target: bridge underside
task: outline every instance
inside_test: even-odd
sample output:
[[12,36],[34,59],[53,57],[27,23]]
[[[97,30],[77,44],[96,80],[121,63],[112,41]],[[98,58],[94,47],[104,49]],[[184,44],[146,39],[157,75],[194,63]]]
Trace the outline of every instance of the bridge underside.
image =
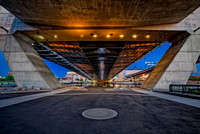
[[[34,48],[37,50],[41,57],[56,63],[60,65],[78,73],[90,79],[103,80],[109,80],[111,79],[124,69],[141,58],[148,53],[160,45],[164,42],[169,40],[175,36],[184,33],[179,31],[143,31],[130,31],[124,30],[124,33],[129,31],[129,35],[125,34],[124,35],[123,39],[120,39],[120,33],[113,33],[109,32],[112,37],[107,38],[104,30],[98,30],[98,37],[94,38],[93,33],[86,30],[83,32],[78,34],[76,33],[73,37],[73,41],[67,41],[71,33],[75,33],[76,30],[62,31],[55,31],[51,30],[51,32],[45,31],[31,31],[20,32],[38,42],[34,44]],[[137,40],[132,37],[134,34],[138,36]],[[132,41],[126,41],[130,39]],[[54,37],[56,34],[56,38]]]
[[28,24],[37,24],[45,26],[51,26],[74,27],[92,27],[117,26],[122,27],[126,26],[130,27],[152,25],[157,25],[164,24],[177,23],[184,19],[188,15],[198,8],[200,4],[200,0],[147,0],[131,0],[127,1],[123,0],[108,1],[74,0],[67,0],[69,1],[61,0],[44,0],[40,1],[30,0],[0,0],[0,4],[3,6],[14,15],[24,22]]
[[[101,41],[97,42],[91,42],[84,41],[80,42],[55,42],[35,43],[34,47],[42,57],[56,63],[69,69],[73,71],[77,72],[90,79],[92,78],[98,80],[109,80],[120,72],[128,66],[139,59],[145,55],[150,51],[158,46],[161,43],[153,42],[123,42],[125,41],[117,42],[112,41],[110,42]],[[82,74],[84,72],[88,75]]]
[[[175,58],[182,46],[187,46],[189,49],[191,45],[198,46],[200,19],[200,10],[197,9],[200,5],[200,0],[175,0],[171,1],[161,0],[132,0],[128,1],[122,0],[111,1],[71,0],[66,1],[60,0],[44,0],[40,1],[30,0],[0,0],[1,5],[10,12],[6,14],[3,11],[0,17],[1,28],[0,32],[11,35],[20,34],[27,37],[34,42],[32,46],[29,41],[28,44],[37,50],[36,57],[40,56],[78,73],[90,79],[102,81],[106,81],[111,79],[121,71],[163,43],[169,41],[172,45],[170,50],[154,70],[153,73],[144,87],[147,88],[155,88],[156,83],[160,83],[157,88],[163,87],[163,80],[165,83],[165,87],[172,83],[184,75],[185,70],[188,72],[186,77],[193,68],[189,67],[184,70],[181,65],[176,65],[180,62],[183,62],[181,58],[177,57],[178,62],[174,62]],[[176,78],[170,74],[175,66],[177,67],[176,72],[174,70],[173,75],[179,72],[181,74]],[[26,41],[18,41],[18,45],[27,43]],[[190,40],[184,45],[184,41],[190,36]],[[183,48],[185,52],[194,52],[191,50]],[[25,52],[28,58],[30,55],[27,49]],[[34,67],[40,71],[40,64]],[[11,12],[17,18],[11,17],[9,18]],[[197,56],[193,56],[194,60],[199,56],[197,51]],[[190,57],[184,53],[180,56]],[[173,65],[172,69],[168,68],[169,64]],[[189,62],[184,61],[185,67]],[[185,83],[186,76],[181,82]],[[1,43],[6,45],[2,39]],[[187,60],[193,63],[192,59]],[[39,78],[42,74],[38,73]],[[167,69],[169,73],[165,74]],[[154,81],[153,85],[149,84]],[[22,40],[24,39],[17,36]]]

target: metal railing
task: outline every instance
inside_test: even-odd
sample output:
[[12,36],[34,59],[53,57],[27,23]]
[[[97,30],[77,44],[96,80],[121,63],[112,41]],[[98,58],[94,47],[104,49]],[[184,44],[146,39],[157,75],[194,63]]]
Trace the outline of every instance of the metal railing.
[[171,84],[169,87],[169,91],[172,92],[188,93],[193,93],[195,91],[199,91],[200,93],[200,85],[194,85],[190,84],[184,85],[179,85]]

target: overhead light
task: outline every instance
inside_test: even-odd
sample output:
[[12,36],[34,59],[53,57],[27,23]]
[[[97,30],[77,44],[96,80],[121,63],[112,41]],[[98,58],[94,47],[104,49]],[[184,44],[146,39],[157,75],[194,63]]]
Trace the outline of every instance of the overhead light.
[[57,35],[54,35],[54,38],[57,38]]
[[80,36],[83,37],[83,35]]
[[149,37],[150,39],[150,35],[149,35],[144,36],[148,39]]
[[44,39],[44,37],[42,36],[40,36],[40,39]]
[[95,38],[98,36],[95,34],[92,36]]
[[45,38],[41,35],[36,35],[36,37],[40,39],[44,39]]
[[110,35],[105,36],[108,38],[110,38]]
[[120,38],[123,38],[125,36],[122,34],[121,33]]
[[136,38],[137,38],[137,35],[135,34],[131,37]]

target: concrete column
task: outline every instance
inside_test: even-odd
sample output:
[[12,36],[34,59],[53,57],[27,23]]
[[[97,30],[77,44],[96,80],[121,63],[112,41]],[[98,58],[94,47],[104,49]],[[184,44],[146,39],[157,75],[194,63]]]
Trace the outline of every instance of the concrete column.
[[55,89],[61,87],[61,86],[58,81],[55,77],[42,59],[37,52],[32,46],[33,40],[32,40],[21,34],[12,35],[6,34],[2,35],[4,34],[0,35],[0,49],[3,53],[13,75],[15,79],[16,83],[18,87],[33,88],[31,87],[37,88],[44,87],[48,89]]
[[172,84],[186,84],[188,80],[188,79],[192,72],[198,58],[200,54],[200,35],[197,31],[195,34],[193,34],[186,38],[172,43],[172,45],[163,57],[147,79],[142,86],[143,88],[147,88],[152,89],[155,91],[169,91],[169,85]]

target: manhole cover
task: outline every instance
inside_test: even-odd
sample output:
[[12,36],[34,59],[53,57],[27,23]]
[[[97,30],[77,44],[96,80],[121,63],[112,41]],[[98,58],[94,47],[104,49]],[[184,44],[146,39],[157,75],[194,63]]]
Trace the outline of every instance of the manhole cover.
[[84,111],[82,114],[83,116],[89,119],[100,120],[110,119],[115,117],[115,115],[116,117],[118,113],[115,111],[111,109],[103,108],[92,108],[94,109],[89,109]]

